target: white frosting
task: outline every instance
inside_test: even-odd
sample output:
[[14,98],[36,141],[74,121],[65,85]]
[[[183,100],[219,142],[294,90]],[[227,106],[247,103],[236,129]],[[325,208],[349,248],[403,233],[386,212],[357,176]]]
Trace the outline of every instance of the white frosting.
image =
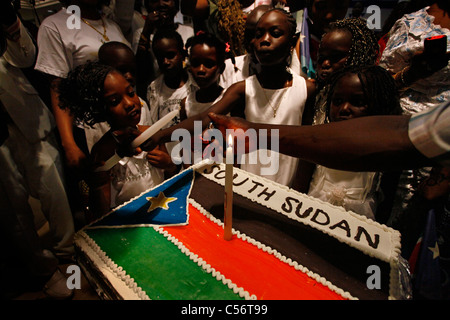
[[[295,269],[304,273],[311,278],[315,280],[321,284],[327,287],[332,291],[342,296],[343,298],[351,300],[357,300],[357,298],[352,297],[350,293],[343,290],[337,287],[323,277],[311,271],[307,268],[294,261],[290,258],[288,258],[276,250],[248,236],[233,228],[232,233],[242,240],[247,242],[255,246],[259,249],[265,252],[274,256],[282,262],[287,264]],[[191,199],[188,202],[213,222],[223,227],[223,222],[219,219],[215,218],[212,214],[207,211],[199,204],[195,200]]]
[[[390,299],[395,299],[401,297],[399,276],[398,259],[400,252],[400,232],[357,214],[329,204],[263,178],[241,170],[234,167],[234,173],[238,174],[234,181],[244,181],[238,177],[249,178],[250,184],[244,183],[238,186],[234,186],[233,191],[255,202],[295,220],[317,229],[369,255],[390,263],[391,268],[390,275]],[[123,282],[124,294],[120,293],[126,298],[135,299],[150,299],[146,294],[123,269],[114,263],[82,229],[76,236],[75,242],[83,251],[88,254],[95,264],[103,272],[112,275],[107,277],[111,282]],[[314,280],[347,299],[358,299],[342,289],[337,287],[325,278],[280,253],[276,250],[234,229],[231,232],[241,239],[274,256],[282,262],[304,273]],[[231,281],[196,254],[192,252],[161,226],[145,225],[140,226],[150,226],[163,235],[200,267],[219,281],[226,285],[242,298],[249,299],[256,299],[257,297],[251,294]],[[309,207],[313,208],[311,214],[321,209],[330,218],[330,222],[326,226],[315,223],[310,219],[303,219],[292,213],[280,209],[287,197],[303,202],[302,211]],[[193,169],[209,179],[223,185],[225,180],[214,175],[220,170],[225,170],[225,166],[221,164],[211,173],[205,173],[204,169],[210,169],[211,162],[207,160],[192,166]],[[378,247],[374,248],[364,241],[364,234],[359,241],[354,240],[354,231],[359,227],[363,227],[371,236],[377,234],[379,238]],[[248,193],[255,186],[255,182],[275,192],[268,202],[258,197],[258,192]],[[199,205],[194,199],[186,200],[217,225],[223,226],[222,221],[216,218]],[[341,228],[335,228],[334,231],[326,228],[345,219],[348,225],[353,237],[347,237]],[[118,209],[142,195],[142,194],[113,210]]]
[[[359,250],[368,255],[389,263],[391,267],[390,278],[390,299],[395,299],[401,296],[399,284],[398,258],[401,250],[400,235],[398,231],[363,216],[298,192],[288,187],[276,183],[272,181],[234,167],[234,181],[233,192],[243,196],[250,200],[282,214],[292,219],[314,228],[330,236]],[[225,184],[224,174],[225,170],[225,164],[216,164],[195,169],[205,177],[221,185]],[[295,214],[295,206],[301,206],[301,213],[310,208],[310,214],[304,218]],[[357,240],[358,230],[364,230],[368,233],[370,238],[375,244],[370,244],[363,232]],[[346,229],[336,227],[332,230],[330,226],[344,225]],[[316,219],[311,218],[316,214]],[[270,201],[266,200],[270,195]],[[377,236],[378,242],[374,241]]]
[[213,268],[209,264],[196,254],[195,254],[185,247],[183,243],[174,237],[167,231],[160,227],[154,227],[154,229],[164,236],[171,242],[179,248],[182,253],[189,257],[189,259],[198,264],[199,268],[200,267],[219,281],[230,288],[234,293],[247,300],[255,300],[257,299],[255,295],[250,295],[243,287],[239,287],[229,279],[228,279],[218,271]]
[[138,286],[134,279],[127,275],[126,271],[111,260],[101,248],[96,244],[94,240],[87,235],[84,231],[79,231],[75,237],[75,242],[80,249],[92,260],[94,264],[107,279],[120,295],[126,300],[150,300],[146,293],[142,288]]

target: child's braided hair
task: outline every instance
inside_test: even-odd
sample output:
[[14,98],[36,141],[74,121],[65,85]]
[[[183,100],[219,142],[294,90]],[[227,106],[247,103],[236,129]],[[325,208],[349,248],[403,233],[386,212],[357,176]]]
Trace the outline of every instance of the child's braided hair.
[[233,54],[236,56],[244,54],[244,40],[245,22],[244,17],[241,6],[238,0],[217,0],[218,15],[217,24],[220,37],[224,42],[228,43]]
[[104,83],[107,75],[111,72],[116,70],[112,67],[96,62],[89,62],[79,66],[69,72],[67,78],[61,80],[58,87],[59,99],[59,108],[69,110],[70,114],[74,116],[77,121],[80,121],[92,127],[96,123],[107,121],[109,109],[104,99]]
[[376,64],[379,53],[379,45],[375,33],[367,27],[367,22],[359,18],[345,18],[347,19],[338,20],[330,24],[330,29],[327,33],[337,30],[346,30],[351,33],[352,43],[345,66],[359,66]]
[[380,66],[372,65],[368,66],[354,66],[346,67],[332,74],[328,80],[329,90],[327,97],[327,118],[329,115],[331,100],[337,83],[344,75],[351,74],[356,74],[360,80],[362,89],[368,103],[368,115],[394,115],[401,114],[402,110],[400,106],[399,98],[399,94],[393,78],[389,72]]

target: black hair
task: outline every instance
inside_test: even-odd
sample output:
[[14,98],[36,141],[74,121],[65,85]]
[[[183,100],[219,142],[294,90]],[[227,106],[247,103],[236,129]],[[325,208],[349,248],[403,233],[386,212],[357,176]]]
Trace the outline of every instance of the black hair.
[[122,49],[134,54],[132,50],[129,46],[122,42],[116,41],[110,41],[101,45],[98,52],[99,57],[104,57],[108,49],[109,50]]
[[64,110],[69,110],[70,114],[74,116],[77,121],[80,121],[92,127],[96,123],[107,121],[107,117],[109,113],[109,109],[104,99],[104,83],[106,78],[109,73],[116,71],[113,67],[96,62],[90,61],[77,67],[68,73],[67,78],[61,79],[58,87],[59,99],[59,107]]
[[[180,7],[179,2],[181,0],[174,0],[175,6],[175,11],[178,12]],[[152,0],[145,0],[143,1],[144,7],[148,10],[149,8],[149,2]]]
[[351,45],[345,66],[358,66],[371,65],[376,63],[379,53],[379,44],[375,33],[367,27],[367,23],[363,19],[355,18],[347,18],[338,20],[330,24],[330,29],[326,34],[338,30],[345,30],[351,33]]
[[206,44],[207,46],[216,48],[216,56],[217,54],[218,65],[222,65],[226,58],[226,47],[225,43],[214,35],[210,33],[201,32],[194,36],[189,38],[186,42],[186,49],[188,50],[198,44]]
[[152,44],[153,51],[154,51],[154,47],[156,44],[156,42],[162,39],[172,39],[176,41],[178,50],[185,55],[186,55],[184,46],[184,42],[181,35],[175,30],[166,28],[159,28],[153,37]]
[[328,80],[329,90],[327,94],[327,103],[326,101],[327,110],[326,115],[329,116],[331,101],[336,85],[343,76],[349,74],[356,74],[360,80],[362,89],[368,103],[368,115],[396,115],[402,113],[399,100],[399,94],[392,75],[385,69],[376,65],[371,65],[369,66],[358,66],[346,67],[332,74]]
[[296,35],[297,22],[296,21],[292,14],[281,8],[273,8],[268,10],[261,16],[259,22],[262,18],[262,17],[270,13],[271,12],[278,12],[283,14],[286,18],[288,24],[289,30],[289,36],[292,42],[290,45],[295,46],[298,39]]

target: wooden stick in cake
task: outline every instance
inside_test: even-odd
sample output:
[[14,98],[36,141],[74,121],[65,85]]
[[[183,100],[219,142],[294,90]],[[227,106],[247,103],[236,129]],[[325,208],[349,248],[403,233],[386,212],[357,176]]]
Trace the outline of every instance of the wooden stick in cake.
[[228,136],[228,145],[226,150],[225,167],[226,168],[225,175],[225,184],[224,219],[224,239],[228,241],[232,239],[232,219],[233,187],[233,164],[234,160],[233,149],[233,137],[230,133]]

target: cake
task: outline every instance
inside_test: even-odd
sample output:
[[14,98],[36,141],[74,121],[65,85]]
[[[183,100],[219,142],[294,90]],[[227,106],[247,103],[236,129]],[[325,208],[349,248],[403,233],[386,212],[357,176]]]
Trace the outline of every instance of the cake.
[[253,299],[278,300],[402,299],[405,295],[404,281],[406,272],[400,259],[400,235],[398,231],[357,214],[310,197],[256,175],[234,168],[233,183],[233,236],[229,242],[223,239],[225,165],[201,162],[116,208],[102,218],[85,227],[76,234],[75,241],[81,264],[91,279],[101,284],[105,298],[119,299],[212,300]]

